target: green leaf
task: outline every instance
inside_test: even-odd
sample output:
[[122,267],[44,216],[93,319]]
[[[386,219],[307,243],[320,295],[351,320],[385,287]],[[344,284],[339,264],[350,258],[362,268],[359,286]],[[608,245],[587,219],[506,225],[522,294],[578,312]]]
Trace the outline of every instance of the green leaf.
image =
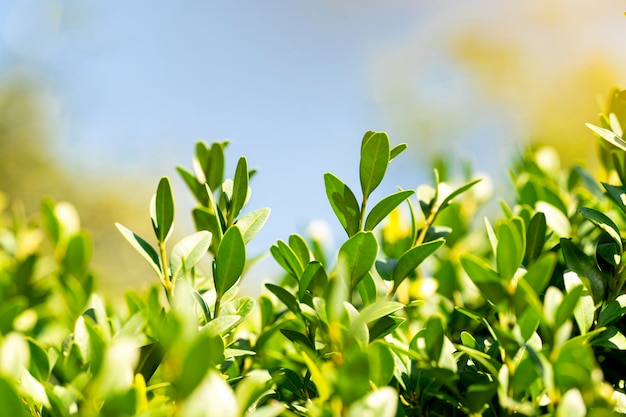
[[146,382],[150,381],[151,377],[155,373],[165,354],[165,351],[160,342],[155,342],[142,346],[139,349],[139,358],[134,372],[141,374]]
[[378,291],[371,272],[368,272],[365,276],[359,283],[357,287],[358,292],[363,302],[364,306],[368,306],[376,301],[378,295]]
[[374,341],[367,346],[366,351],[369,362],[369,372],[370,370],[369,380],[373,382],[378,387],[383,387],[387,385],[393,377],[396,365],[393,353],[389,347],[383,341]]
[[242,232],[244,240],[247,245],[252,239],[261,229],[266,222],[270,214],[270,208],[260,208],[242,216],[236,221],[236,225],[239,227]]
[[86,272],[91,258],[92,250],[92,244],[90,235],[86,231],[82,231],[74,235],[68,241],[63,260],[63,264],[66,270],[76,276],[80,276]]
[[270,252],[276,261],[297,280],[299,281],[303,271],[303,266],[291,247],[281,240],[278,240],[277,243],[270,248]]
[[150,265],[159,277],[163,277],[157,252],[152,246],[140,237],[119,223],[115,223],[116,226],[122,235]]
[[[564,274],[563,277],[565,287],[568,292],[573,292],[577,287],[581,288],[580,298],[575,307],[573,313],[581,334],[586,334],[592,327],[595,316],[595,308],[592,296],[584,285],[582,281],[575,272],[569,271]],[[557,312],[557,321],[559,320]]]
[[390,158],[390,145],[388,135],[383,132],[375,132],[372,134],[368,134],[364,138],[361,151],[360,168],[360,183],[365,200],[370,194],[381,182],[385,174]]
[[[574,315],[575,310],[583,291],[584,286],[580,285],[577,285],[567,289],[567,292],[558,306],[555,316],[554,323],[555,329],[557,329]],[[583,324],[581,330],[583,334],[588,330],[587,326],[587,319],[583,319]]]
[[170,181],[168,177],[162,177],[158,185],[156,194],[151,205],[151,212],[152,224],[157,238],[159,242],[165,242],[168,238],[171,232],[174,219],[174,203],[171,185]]
[[365,230],[372,230],[390,213],[399,205],[413,194],[415,192],[411,190],[406,190],[404,191],[400,191],[394,194],[387,196],[374,206],[368,215],[365,224]]
[[350,188],[334,175],[330,173],[325,173],[324,178],[325,188],[327,196],[332,208],[340,223],[349,236],[352,236],[359,231],[360,213],[359,205],[354,194]]
[[208,199],[206,194],[205,187],[202,183],[199,182],[195,176],[180,166],[175,168],[192,193],[196,199],[202,206],[206,206],[208,203]]
[[536,260],[528,269],[522,278],[530,285],[537,295],[541,294],[545,289],[550,281],[556,262],[556,255],[553,253],[547,253]]
[[373,322],[385,316],[387,316],[405,307],[400,302],[382,300],[373,303],[369,305],[362,309],[360,313],[361,319],[367,323]]
[[231,204],[229,212],[229,219],[231,224],[244,206],[247,200],[248,194],[249,179],[247,159],[245,157],[241,157],[238,162],[235,173],[233,183],[233,187]]
[[575,272],[582,279],[586,286],[590,289],[595,305],[599,305],[605,298],[607,286],[607,279],[597,265],[595,260],[588,256],[574,245],[570,239],[561,238],[560,243],[564,258],[567,268]]
[[626,337],[619,329],[614,326],[610,326],[599,334],[593,339],[591,344],[595,346],[599,346],[611,349],[615,349],[623,351],[626,351]]
[[526,264],[529,265],[533,263],[541,254],[546,237],[547,227],[545,215],[543,212],[536,212],[529,223],[526,235],[526,249],[525,256]]
[[477,179],[469,182],[455,190],[445,197],[441,204],[439,205],[438,212],[440,212],[444,209],[450,204],[451,204],[452,200],[461,194],[465,192],[483,179]]
[[338,257],[338,266],[340,273],[344,273],[347,280],[346,283],[352,291],[357,285],[370,270],[374,264],[378,251],[378,242],[372,232],[358,232],[341,246]]
[[315,352],[315,347],[309,338],[303,334],[297,331],[288,329],[280,329],[280,331],[286,338],[295,343],[301,346],[309,349],[313,352]]
[[587,415],[587,411],[583,397],[580,391],[575,388],[573,388],[565,392],[556,410],[555,417],[583,417]]
[[390,151],[390,156],[389,161],[393,160],[393,159],[409,147],[406,143],[402,143],[393,147]]
[[265,287],[273,293],[280,301],[284,303],[287,308],[295,314],[300,314],[300,309],[299,304],[294,295],[285,289],[280,286],[266,282]]
[[307,290],[310,291],[313,296],[323,296],[326,285],[328,281],[328,277],[324,268],[319,262],[313,261],[308,264],[302,273],[299,286],[298,297],[301,302],[303,300]]
[[212,241],[210,247],[211,251],[215,253],[221,241],[223,234],[218,215],[210,209],[205,207],[198,207],[193,209],[192,214],[196,230],[201,231],[205,230],[210,232],[212,236]]
[[185,237],[173,247],[170,258],[170,267],[173,281],[180,277],[196,265],[206,254],[211,243],[212,235],[209,231],[200,231]]
[[221,337],[204,331],[199,333],[194,339],[185,354],[180,375],[176,383],[177,388],[182,397],[186,397],[192,393],[194,389],[198,386],[207,374],[209,370],[222,363],[224,359],[224,343]]
[[620,150],[626,151],[626,141],[625,141],[610,130],[593,125],[589,123],[586,123],[586,126],[599,136],[617,148],[622,149]]
[[15,387],[7,381],[4,377],[0,377],[0,398],[2,399],[0,402],[0,415],[5,416],[18,417],[26,415],[26,407],[23,403]]
[[615,299],[609,302],[602,310],[599,315],[597,327],[603,327],[611,324],[618,320],[626,314],[626,294],[622,294]]
[[42,200],[41,205],[41,223],[43,228],[55,248],[58,244],[61,237],[61,227],[57,218],[54,211],[55,203],[52,199],[47,198]]
[[368,394],[363,398],[357,401],[350,406],[348,410],[347,417],[363,417],[367,416],[386,417],[395,417],[398,405],[398,394],[392,387],[383,387]]
[[510,280],[520,266],[524,255],[524,242],[511,218],[499,223],[496,228],[496,233],[498,240],[496,261],[497,259],[498,270],[499,274],[506,280]]
[[597,210],[590,208],[584,207],[580,207],[578,210],[584,217],[606,232],[617,244],[621,252],[623,251],[623,247],[619,229],[615,223],[607,216]]
[[302,267],[304,267],[311,262],[311,252],[305,240],[300,235],[296,234],[291,234],[288,241],[290,247],[294,253],[297,257]]
[[393,276],[395,289],[397,288],[404,279],[413,271],[428,257],[438,250],[445,243],[445,239],[438,239],[433,241],[424,243],[414,247],[403,254],[399,260],[394,270]]
[[603,187],[606,189],[607,193],[611,199],[615,202],[622,211],[622,212],[626,214],[626,187],[622,186],[614,186],[606,183],[602,183]]
[[224,336],[232,330],[242,321],[242,317],[238,315],[220,315],[205,325],[202,329],[203,332],[207,332],[207,334],[217,336]]
[[506,292],[499,275],[482,259],[470,254],[465,254],[461,256],[461,263],[463,267],[472,281],[489,301],[497,305],[504,299]]
[[221,298],[238,280],[244,270],[246,258],[246,251],[244,239],[240,229],[236,226],[231,226],[224,235],[217,252],[215,260],[214,282],[218,298]]
[[437,315],[433,315],[426,322],[423,335],[424,339],[426,352],[429,358],[438,363],[442,353],[444,341],[444,326],[442,318]]

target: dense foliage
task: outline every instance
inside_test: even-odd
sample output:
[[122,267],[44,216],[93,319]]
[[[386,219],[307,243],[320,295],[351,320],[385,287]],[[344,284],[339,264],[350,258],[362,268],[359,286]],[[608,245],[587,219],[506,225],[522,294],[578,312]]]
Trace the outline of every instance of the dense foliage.
[[225,178],[225,143],[197,144],[192,170],[177,168],[198,204],[191,212],[197,232],[176,242],[169,242],[176,214],[170,179],[162,177],[149,207],[154,237],[142,237],[118,223],[120,233],[151,266],[158,280],[147,292],[127,292],[123,309],[94,294],[94,277],[90,271],[91,241],[72,205],[47,199],[42,204],[38,221],[30,221],[17,204],[0,217],[0,416],[255,416],[394,416],[507,415],[602,416],[626,413],[625,377],[626,262],[622,232],[626,227],[626,143],[623,139],[626,105],[621,92],[615,90],[598,126],[589,125],[599,139],[604,183],[580,167],[561,169],[557,155],[548,149],[527,150],[510,170],[517,197],[511,202],[501,201],[501,216],[476,222],[476,213],[487,201],[479,179],[468,178],[456,187],[442,169],[434,171],[434,184],[392,193],[376,202],[371,193],[380,185],[390,163],[406,149],[405,143],[392,147],[386,133],[368,131],[361,140],[358,192],[329,172],[323,178],[328,200],[347,236],[331,260],[322,241],[294,234],[273,244],[269,252],[285,272],[257,299],[237,294],[248,263],[246,248],[270,215],[270,209],[246,210],[252,172],[245,157],[239,159],[232,178]]

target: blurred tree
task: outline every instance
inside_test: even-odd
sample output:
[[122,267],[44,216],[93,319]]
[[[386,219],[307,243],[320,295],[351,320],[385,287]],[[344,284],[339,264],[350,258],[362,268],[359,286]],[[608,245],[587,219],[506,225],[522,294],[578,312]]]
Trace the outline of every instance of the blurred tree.
[[[140,262],[130,250],[120,250],[120,245],[126,245],[114,226],[115,221],[146,227],[136,231],[149,237],[152,232],[146,219],[149,208],[141,206],[149,199],[152,192],[149,187],[138,179],[124,178],[124,183],[111,172],[107,179],[88,172],[77,173],[68,170],[62,162],[56,159],[51,151],[55,141],[41,95],[42,86],[30,78],[8,76],[1,79],[0,86],[0,191],[6,193],[10,200],[22,202],[38,222],[37,214],[42,197],[48,196],[74,204],[79,211],[83,226],[91,233],[95,245],[93,266],[98,273],[97,283],[102,291],[118,295],[129,286],[141,283],[145,277],[152,277],[152,272]],[[114,188],[115,178],[118,185]]]

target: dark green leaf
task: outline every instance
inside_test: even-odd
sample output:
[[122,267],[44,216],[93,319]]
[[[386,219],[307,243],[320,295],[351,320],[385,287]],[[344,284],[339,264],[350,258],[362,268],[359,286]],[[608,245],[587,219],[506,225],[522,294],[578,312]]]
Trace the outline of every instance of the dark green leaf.
[[196,230],[201,231],[205,230],[210,232],[212,236],[212,241],[210,247],[211,251],[215,253],[221,241],[223,234],[219,219],[216,213],[210,209],[205,207],[198,207],[193,209],[192,214],[196,229]]
[[280,286],[266,282],[265,287],[269,290],[291,311],[296,314],[300,314],[300,309],[299,304],[294,295],[285,289]]
[[584,217],[592,222],[597,226],[606,232],[615,242],[619,246],[620,252],[624,250],[623,249],[622,242],[619,229],[615,223],[607,216],[597,210],[590,208],[584,207],[580,207],[578,210]]
[[599,315],[597,326],[600,327],[606,326],[611,324],[618,320],[626,314],[626,294],[622,294],[615,299],[609,302],[602,310]]
[[368,136],[367,140],[364,139],[361,151],[360,168],[360,182],[364,198],[367,198],[370,194],[381,182],[385,174],[390,158],[390,146],[389,139],[386,133],[382,132],[376,132]]
[[165,353],[164,349],[159,342],[154,342],[143,346],[139,350],[139,359],[135,371],[143,376],[146,382],[150,381],[151,376],[155,373],[163,358]]
[[606,277],[598,267],[594,259],[588,256],[574,245],[572,241],[568,239],[562,238],[560,244],[567,268],[577,273],[578,275],[589,288],[593,298],[595,305],[599,305],[604,299],[606,295],[607,283],[608,277]]
[[539,256],[542,252],[546,237],[547,227],[545,215],[543,212],[536,212],[529,223],[526,236],[526,246],[525,259],[527,265],[531,265]]
[[365,225],[365,230],[372,230],[392,211],[400,204],[412,195],[415,192],[411,190],[404,190],[388,196],[383,199],[373,207],[367,217]]
[[303,334],[294,330],[286,329],[280,329],[280,331],[286,338],[295,343],[303,347],[310,349],[311,351],[315,351],[315,347],[311,341]]
[[231,224],[238,215],[245,204],[247,200],[248,194],[249,179],[247,159],[245,157],[241,157],[238,162],[235,173],[233,183],[233,188],[231,204],[229,214],[229,218]]
[[151,207],[151,214],[153,227],[157,238],[159,242],[165,242],[171,233],[174,219],[174,203],[170,181],[168,177],[162,177],[158,185],[157,191]]
[[365,276],[359,283],[357,286],[357,289],[365,306],[369,305],[376,301],[378,295],[378,291],[371,272],[368,272]]
[[347,280],[346,284],[353,290],[364,276],[366,275],[374,264],[378,251],[378,242],[372,232],[358,232],[341,246],[338,257],[338,266],[340,273],[344,274]]
[[370,341],[373,341],[377,339],[381,339],[392,332],[406,321],[406,319],[401,317],[385,316],[380,319],[372,323],[368,327],[369,329]]
[[207,206],[208,200],[206,193],[205,186],[199,182],[195,176],[180,166],[175,168],[183,180],[187,185],[198,202],[203,206]]
[[[574,311],[579,300],[582,294],[583,289],[583,285],[579,285],[570,289],[563,298],[556,311],[554,327],[557,329],[566,321],[573,317]],[[583,329],[583,333],[585,332]]]
[[231,226],[224,235],[217,252],[215,259],[215,264],[214,279],[215,287],[218,297],[223,296],[238,280],[244,270],[246,258],[246,251],[244,239],[240,229],[236,226]]
[[622,211],[622,212],[626,214],[626,186],[619,186],[621,187],[610,185],[611,184],[602,183],[603,187],[606,189],[607,193],[611,199],[615,202]]
[[239,227],[243,234],[244,240],[247,245],[252,239],[260,230],[266,222],[270,214],[270,208],[260,208],[244,215],[240,217],[236,222],[237,226]]
[[442,353],[444,339],[444,326],[442,318],[438,315],[434,315],[427,320],[423,334],[426,352],[429,358],[438,363]]
[[155,249],[148,243],[140,237],[119,223],[116,223],[116,226],[123,236],[136,250],[143,258],[147,260],[150,265],[160,278],[163,276],[158,255]]
[[325,173],[324,178],[325,188],[327,196],[332,208],[340,223],[349,236],[352,236],[358,232],[360,219],[360,210],[359,205],[354,194],[350,188],[334,175],[330,173]]

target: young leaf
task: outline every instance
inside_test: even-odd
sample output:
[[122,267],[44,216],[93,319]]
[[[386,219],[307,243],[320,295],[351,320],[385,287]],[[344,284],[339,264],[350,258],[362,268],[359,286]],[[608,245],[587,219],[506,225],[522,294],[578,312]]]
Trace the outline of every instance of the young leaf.
[[240,217],[236,222],[236,224],[241,230],[246,244],[250,242],[254,236],[258,233],[263,226],[267,220],[270,214],[270,208],[260,208],[244,215]]
[[206,254],[210,245],[212,236],[210,232],[206,231],[199,231],[184,238],[173,247],[170,258],[170,267],[173,281],[174,281],[195,266]]
[[151,207],[151,212],[152,224],[158,241],[162,243],[166,241],[171,232],[174,219],[174,203],[170,181],[168,177],[162,177],[159,183],[155,197],[152,202]]
[[338,178],[330,173],[325,173],[324,178],[325,188],[327,196],[332,208],[340,223],[349,236],[352,236],[359,231],[360,213],[359,205],[351,189]]
[[347,283],[350,289],[354,289],[362,278],[366,275],[374,264],[378,251],[378,242],[372,232],[358,232],[341,246],[338,257],[338,266],[341,270],[340,273],[346,273]]
[[231,204],[229,214],[229,219],[231,224],[244,206],[246,202],[248,194],[249,177],[247,159],[242,156],[239,160],[236,169],[233,182],[233,187]]
[[163,276],[158,255],[155,249],[143,239],[119,223],[114,223],[122,235],[149,264],[157,274],[161,279]]
[[311,262],[311,252],[305,240],[300,235],[296,234],[291,234],[288,241],[290,247],[297,257],[300,263],[304,267]]
[[236,226],[231,226],[224,235],[217,252],[215,259],[214,281],[216,291],[219,297],[225,294],[237,281],[243,272],[245,266],[246,256],[246,251],[244,239],[240,229]]
[[291,247],[281,240],[278,240],[277,243],[270,248],[270,252],[276,261],[297,280],[299,281],[303,271],[303,266]]
[[389,161],[393,160],[393,159],[405,150],[406,150],[408,146],[406,143],[402,143],[393,147],[390,151],[390,156]]
[[460,187],[452,192],[447,196],[443,200],[438,209],[438,212],[440,212],[447,207],[451,203],[454,198],[465,192],[483,179],[476,179]]
[[589,123],[586,123],[586,126],[599,136],[614,146],[622,150],[626,151],[626,141],[625,141],[610,130],[593,125]]
[[223,235],[222,230],[218,216],[207,207],[197,207],[192,210],[192,215],[196,230],[201,231],[207,231],[211,233],[212,237],[212,242],[210,247],[212,252],[215,253],[221,241]]
[[368,215],[365,224],[365,231],[372,230],[392,211],[400,204],[412,195],[415,192],[411,190],[403,190],[386,197],[374,206]]
[[386,133],[382,132],[376,132],[368,136],[367,140],[364,139],[361,151],[360,168],[360,178],[361,186],[364,198],[367,198],[370,194],[381,182],[385,174],[390,158],[390,146],[389,139]]
[[433,241],[421,244],[404,253],[398,261],[393,274],[394,285],[396,289],[404,279],[422,263],[425,259],[431,255],[445,243],[445,239],[439,239]]
[[381,300],[367,306],[362,310],[360,314],[361,318],[364,322],[369,323],[391,314],[405,307],[404,305],[398,302],[392,301]]

